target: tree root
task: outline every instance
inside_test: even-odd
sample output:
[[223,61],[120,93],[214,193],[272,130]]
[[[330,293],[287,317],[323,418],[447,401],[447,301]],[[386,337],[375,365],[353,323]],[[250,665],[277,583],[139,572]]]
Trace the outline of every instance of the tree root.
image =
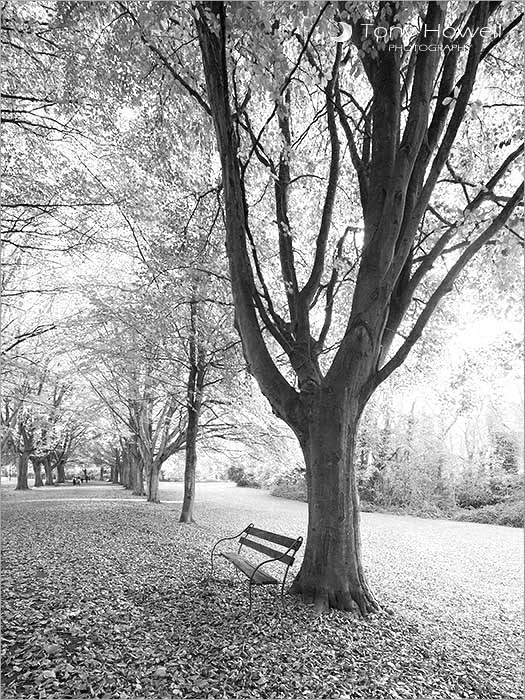
[[345,611],[350,613],[357,617],[365,618],[370,614],[378,612],[382,609],[371,592],[366,589],[355,590],[345,589],[331,589],[315,586],[304,586],[301,582],[296,579],[289,590],[292,595],[301,595],[304,603],[308,605],[313,605],[314,609],[317,614],[321,614],[332,609]]

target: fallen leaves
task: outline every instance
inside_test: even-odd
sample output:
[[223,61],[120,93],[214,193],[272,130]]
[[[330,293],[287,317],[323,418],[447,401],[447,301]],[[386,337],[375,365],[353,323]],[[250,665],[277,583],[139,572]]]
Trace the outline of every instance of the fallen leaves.
[[[178,506],[150,507],[142,501],[17,502],[10,498],[3,512],[3,697],[8,698],[284,698],[493,698],[522,696],[519,669],[521,623],[519,609],[509,590],[502,597],[503,581],[510,581],[503,562],[500,572],[486,569],[489,556],[486,525],[454,524],[468,546],[465,558],[476,574],[473,580],[451,558],[447,537],[439,541],[440,530],[450,525],[369,514],[364,527],[365,546],[377,596],[395,608],[395,614],[380,613],[363,622],[336,611],[318,618],[297,600],[288,599],[284,613],[271,591],[256,589],[253,615],[248,617],[245,581],[224,565],[222,582],[206,582],[211,544],[220,536],[238,530],[251,519],[267,527],[300,533],[304,527],[304,504],[281,501],[271,513],[272,501],[264,494],[246,492],[244,506],[237,490],[235,506],[225,509],[210,487],[208,500],[200,501],[197,527],[177,523]],[[508,536],[500,533],[498,547],[508,555],[515,549]],[[408,562],[420,561],[419,569]]]

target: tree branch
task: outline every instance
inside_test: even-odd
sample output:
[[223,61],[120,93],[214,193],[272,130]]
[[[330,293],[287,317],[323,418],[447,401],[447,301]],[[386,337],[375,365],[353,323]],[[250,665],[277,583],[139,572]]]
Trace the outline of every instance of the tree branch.
[[505,206],[490,225],[466,248],[453,265],[430,297],[408,336],[394,355],[375,375],[366,389],[366,393],[370,393],[404,362],[410,351],[419,338],[439,303],[445,295],[452,290],[454,282],[474,255],[495,235],[506,222],[523,197],[523,182],[516,190]]
[[323,272],[327,242],[330,231],[339,175],[340,155],[340,145],[338,137],[335,113],[334,91],[338,78],[338,74],[342,51],[341,44],[338,44],[331,77],[325,89],[328,128],[330,137],[331,153],[328,182],[323,209],[319,233],[317,237],[314,261],[309,279],[299,294],[299,301],[303,308],[308,308],[320,283]]

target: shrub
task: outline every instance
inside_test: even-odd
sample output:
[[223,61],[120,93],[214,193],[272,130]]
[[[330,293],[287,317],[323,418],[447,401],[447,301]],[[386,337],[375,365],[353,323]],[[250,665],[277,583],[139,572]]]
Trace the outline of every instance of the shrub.
[[366,500],[364,500],[360,498],[359,505],[359,510],[362,512],[380,512],[380,507],[376,504]]
[[457,515],[457,520],[480,523],[502,525],[514,527],[524,527],[524,500],[514,500],[469,510]]
[[444,518],[449,517],[451,510],[447,502],[442,504],[426,500],[416,506],[410,507],[407,511],[408,514],[418,517],[429,518]]
[[293,468],[290,472],[280,475],[270,487],[270,493],[274,496],[307,502],[307,493],[306,482],[303,469],[297,468]]
[[244,467],[236,466],[231,466],[228,470],[227,475],[229,480],[234,481],[238,487],[242,487],[261,488],[261,484],[252,471],[245,470]]
[[484,506],[489,506],[504,502],[509,498],[514,501],[519,495],[521,491],[521,481],[518,474],[500,473],[488,475],[482,470],[475,474],[472,472],[466,472],[463,476],[456,494],[456,499],[457,505],[463,508],[473,508],[478,509]]
[[371,504],[377,503],[382,500],[383,484],[383,473],[374,467],[362,472],[358,472],[358,488],[360,496],[362,499]]
[[501,504],[498,524],[516,527],[524,527],[524,500],[519,501],[519,500]]
[[466,488],[460,489],[456,495],[456,501],[458,506],[462,508],[471,508],[478,509],[487,506],[491,506],[497,504],[502,498],[501,494],[496,490],[491,489],[489,483],[472,485]]

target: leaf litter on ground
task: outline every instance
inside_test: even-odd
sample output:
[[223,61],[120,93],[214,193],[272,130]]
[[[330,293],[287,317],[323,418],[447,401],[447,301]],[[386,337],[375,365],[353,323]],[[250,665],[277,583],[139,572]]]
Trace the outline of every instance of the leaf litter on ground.
[[[197,525],[178,524],[179,505],[156,505],[119,498],[123,491],[110,486],[96,488],[97,496],[107,494],[107,502],[84,500],[67,501],[67,490],[42,501],[10,493],[3,506],[2,561],[3,638],[2,651],[3,694],[5,698],[447,698],[521,698],[521,609],[515,593],[520,566],[505,559],[495,571],[487,554],[492,548],[519,560],[520,553],[498,527],[459,523],[466,545],[461,563],[450,552],[458,545],[439,532],[440,520],[421,526],[417,519],[398,518],[395,537],[387,537],[397,516],[366,514],[363,536],[369,572],[377,597],[391,609],[363,620],[336,611],[320,616],[294,598],[287,598],[283,609],[271,589],[256,589],[253,614],[248,615],[246,583],[223,564],[217,580],[207,581],[211,546],[219,537],[236,532],[250,520],[277,531],[302,534],[305,526],[303,505],[281,500],[275,507],[268,496],[238,489],[228,510],[208,484],[197,510]],[[487,528],[493,528],[495,544],[487,544]]]

